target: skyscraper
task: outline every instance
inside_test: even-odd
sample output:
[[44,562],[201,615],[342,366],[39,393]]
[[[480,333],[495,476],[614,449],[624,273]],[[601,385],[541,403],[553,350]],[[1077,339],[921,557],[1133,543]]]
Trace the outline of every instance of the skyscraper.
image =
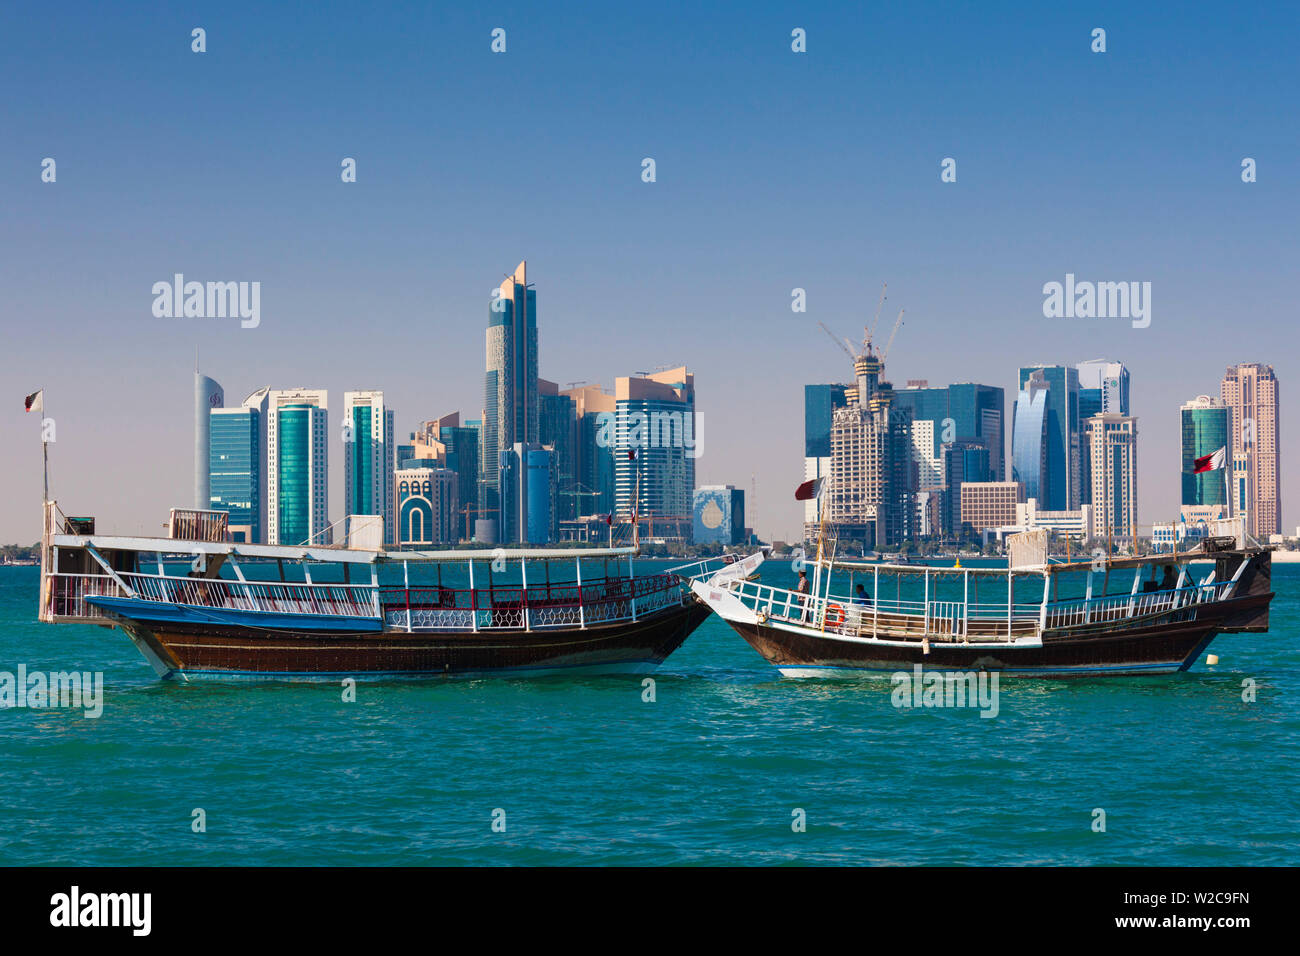
[[919,530],[916,496],[917,470],[913,460],[910,410],[893,408],[895,393],[890,383],[881,381],[884,365],[871,349],[854,359],[856,385],[846,393],[847,406],[835,411],[831,431],[831,486],[827,494],[829,519],[841,541],[857,539],[864,549],[892,547]]
[[[1033,395],[1045,394],[1045,402],[1041,413],[1044,429],[1041,452],[1045,481],[1039,480],[1039,495],[1030,493],[1031,479],[1024,477],[1012,477],[1025,483],[1027,497],[1037,497],[1039,509],[1055,511],[1077,510],[1081,502],[1080,481],[1080,462],[1081,446],[1079,408],[1079,380],[1077,371],[1074,367],[1038,365],[1021,368],[1019,373],[1020,397],[1017,402],[1016,413],[1020,413],[1021,401],[1031,380],[1034,384]],[[1031,463],[1039,457],[1039,449],[1033,446],[1039,412],[1033,408],[1030,413],[1035,420],[1026,427],[1023,434],[1030,445],[1017,452],[1015,441],[1020,431],[1018,424],[1013,425],[1013,459],[1019,462],[1023,459],[1032,472]]]
[[[1131,415],[1129,396],[1129,373],[1123,364],[1102,359],[1085,361],[1076,366],[1079,378],[1079,419],[1081,423],[1097,414],[1104,413]],[[1080,451],[1080,499],[1082,503],[1090,503],[1092,486],[1091,477],[1091,461],[1088,443],[1083,440]]]
[[641,516],[690,518],[695,484],[695,460],[701,450],[702,431],[696,414],[693,376],[685,366],[640,377],[619,377],[615,384],[615,410],[612,427],[616,514],[627,517],[634,511]]
[[1221,384],[1221,396],[1232,412],[1232,452],[1246,454],[1251,498],[1247,510],[1247,532],[1262,539],[1281,530],[1279,411],[1279,386],[1272,367],[1256,363],[1244,363],[1229,367]]
[[945,386],[932,386],[920,383],[894,391],[894,407],[909,412],[914,428],[921,422],[930,422],[933,445],[930,455],[936,458],[940,456],[944,443],[968,441],[982,442],[987,448],[995,480],[1000,480],[1005,469],[1003,420],[1005,412],[1005,393],[1003,388],[973,383],[956,383]]
[[993,481],[992,456],[989,448],[984,442],[975,440],[963,440],[944,444],[942,448],[946,483],[943,500],[944,506],[940,519],[940,530],[946,535],[961,537],[967,532],[962,523],[962,486],[969,483],[985,484]]
[[[930,533],[960,534],[960,484],[964,481],[1000,480],[1005,471],[1004,434],[1005,394],[1003,388],[973,383],[960,383],[934,387],[920,380],[893,392],[895,412],[910,414],[913,455],[917,470],[917,488],[922,502],[937,492],[944,503],[936,527],[929,529]],[[963,472],[956,477],[955,484],[947,477],[945,447],[954,444],[962,448],[970,444],[982,448],[987,472],[977,479],[963,461]]]
[[314,544],[330,543],[323,533],[328,527],[328,397],[325,389],[295,388],[268,392],[267,433],[267,486],[268,506],[267,539],[270,544],[297,545],[310,541]]
[[[809,384],[804,386],[805,422],[805,480],[829,476],[831,468],[831,431],[835,410],[847,406],[846,393],[849,387],[842,384]],[[814,497],[804,502],[805,539],[814,536],[821,517],[819,510],[821,499]]]
[[377,515],[383,517],[385,542],[397,542],[394,498],[394,473],[396,466],[396,454],[393,410],[386,405],[383,390],[359,390],[344,392],[344,515]]
[[482,463],[481,476],[483,493],[479,505],[484,520],[497,519],[500,502],[500,473],[501,455],[518,444],[528,445],[539,441],[538,416],[538,347],[535,291],[529,287],[526,277],[526,262],[521,261],[512,276],[507,277],[495,293],[489,307],[486,347],[485,397],[481,446]]
[[[542,445],[551,448],[553,475],[557,496],[552,510],[555,522],[577,518],[580,497],[577,487],[577,428],[576,405],[572,397],[560,392],[556,383],[538,379],[539,403],[539,440]],[[558,529],[552,528],[552,539]]]
[[553,523],[551,506],[554,499],[550,449],[537,443],[516,443],[512,448],[502,452],[499,460],[500,516],[500,541],[511,543],[542,545],[551,543]]
[[229,529],[234,540],[250,543],[265,543],[267,535],[267,474],[266,465],[268,388],[262,388],[245,399],[241,406],[210,409],[210,449],[209,464],[210,510],[226,510],[229,514]]
[[210,502],[209,468],[210,460],[210,410],[224,406],[224,391],[216,381],[200,373],[196,367],[194,382],[195,445],[194,450],[194,509],[207,510],[211,507]]
[[1042,374],[1030,376],[1019,392],[1013,414],[1012,479],[1022,485],[1026,499],[1033,498],[1043,503],[1048,488],[1047,459],[1047,414],[1048,386]]
[[1084,419],[1103,412],[1130,416],[1130,374],[1122,363],[1101,359],[1080,362],[1076,367],[1079,381],[1080,418]]
[[438,421],[438,435],[445,452],[446,466],[457,474],[457,505],[462,508],[476,506],[480,475],[480,422],[468,420],[462,423],[457,413],[450,416],[445,416]]
[[[1225,472],[1231,459],[1232,434],[1231,409],[1219,399],[1206,395],[1202,395],[1180,407],[1181,471],[1181,506],[1222,506],[1224,518],[1227,514],[1228,481]],[[1196,459],[1211,455],[1221,448],[1225,450],[1225,469],[1194,473]]]
[[1135,541],[1137,533],[1137,503],[1136,418],[1115,413],[1099,413],[1086,421],[1085,434],[1093,467],[1091,501],[1095,531],[1098,536],[1109,533],[1112,538],[1122,538]]
[[612,441],[605,440],[612,434],[612,425],[608,425],[616,420],[617,402],[614,395],[606,392],[598,385],[584,385],[566,390],[562,393],[573,400],[576,421],[574,466],[575,480],[573,495],[578,515],[606,515],[614,512],[614,447]]

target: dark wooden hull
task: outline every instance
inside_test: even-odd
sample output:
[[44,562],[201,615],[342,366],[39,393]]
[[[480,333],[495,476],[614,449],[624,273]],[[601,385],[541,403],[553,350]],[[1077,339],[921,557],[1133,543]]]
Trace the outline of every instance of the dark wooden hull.
[[732,623],[733,628],[764,657],[788,676],[853,676],[854,672],[893,673],[919,664],[930,670],[996,670],[1008,676],[1066,677],[1109,676],[1174,673],[1190,667],[1220,631],[1238,629],[1238,622],[1255,617],[1261,607],[1267,609],[1271,593],[1186,609],[1140,622],[1096,625],[1045,632],[1041,646],[972,646],[938,641],[915,641],[892,643],[838,641],[834,636],[791,632],[766,624]]
[[251,677],[263,679],[470,676],[499,674],[529,676],[551,673],[639,673],[651,671],[684,642],[710,612],[704,604],[691,599],[686,605],[670,607],[634,622],[627,620],[580,629],[541,629],[530,631],[332,633],[318,633],[183,623],[144,622],[121,617],[117,621],[161,676],[186,679]]

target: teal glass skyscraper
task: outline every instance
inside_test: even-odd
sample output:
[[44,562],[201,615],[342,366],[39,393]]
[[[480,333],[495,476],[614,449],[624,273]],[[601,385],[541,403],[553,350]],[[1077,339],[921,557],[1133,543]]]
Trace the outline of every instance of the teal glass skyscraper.
[[374,515],[383,517],[384,542],[397,542],[394,474],[397,460],[394,427],[394,411],[387,405],[383,390],[360,390],[344,392],[344,515]]
[[322,389],[292,389],[269,391],[267,418],[267,543],[290,545],[331,543],[325,532],[329,525],[327,514],[328,453],[327,448],[327,392]]
[[1210,505],[1226,505],[1228,485],[1224,469],[1194,473],[1196,459],[1211,455],[1221,448],[1225,449],[1225,468],[1231,467],[1233,460],[1231,452],[1232,428],[1231,408],[1219,399],[1202,395],[1180,407],[1181,467],[1181,504],[1187,506]]

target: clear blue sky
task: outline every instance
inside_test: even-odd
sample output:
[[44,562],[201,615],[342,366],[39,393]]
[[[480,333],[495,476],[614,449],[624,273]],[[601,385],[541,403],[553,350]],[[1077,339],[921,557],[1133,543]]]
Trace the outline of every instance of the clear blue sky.
[[[89,3],[6,6],[0,17],[0,282],[2,302],[0,541],[33,541],[39,532],[40,460],[38,424],[20,411],[22,395],[42,385],[59,432],[51,453],[53,488],[65,509],[127,532],[155,527],[191,496],[191,378],[195,346],[232,403],[259,385],[328,387],[336,414],[347,387],[386,388],[405,433],[421,418],[480,409],[488,292],[524,257],[537,284],[542,375],[564,385],[684,363],[693,369],[706,433],[699,482],[757,485],[756,525],[764,536],[795,535],[802,514],[791,495],[802,474],[802,384],[847,379],[847,361],[815,323],[857,338],[887,280],[890,316],[907,308],[886,377],[981,381],[1013,390],[1018,365],[1108,357],[1130,366],[1140,434],[1140,522],[1169,519],[1179,504],[1177,406],[1200,392],[1214,394],[1228,362],[1268,361],[1282,378],[1284,527],[1300,520],[1294,435],[1298,186],[1296,6],[1292,5],[968,4],[568,4],[465,5],[298,3],[267,12],[255,4]],[[178,271],[193,279],[261,281],[262,326],[245,331],[234,320],[153,318],[151,286]],[[1070,272],[1082,279],[1152,282],[1153,323],[1042,317],[1042,286]],[[339,181],[343,156],[358,160],[358,183]],[[807,289],[808,313],[791,313],[791,288]],[[957,159],[958,182],[940,183],[942,158]],[[1241,183],[1240,161],[1256,158],[1259,182]],[[490,53],[492,28],[507,29],[507,53]],[[807,30],[807,54],[790,52],[792,28]],[[1107,29],[1107,53],[1090,52],[1092,28]],[[57,183],[39,181],[43,157],[57,160]],[[194,26],[207,29],[207,53],[190,52]],[[657,160],[657,183],[640,181],[645,156]]]

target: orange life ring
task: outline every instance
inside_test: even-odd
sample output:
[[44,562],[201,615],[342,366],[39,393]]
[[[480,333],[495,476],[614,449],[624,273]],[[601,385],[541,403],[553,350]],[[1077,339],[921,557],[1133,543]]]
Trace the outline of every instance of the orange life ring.
[[835,627],[842,625],[845,619],[843,607],[838,604],[832,603],[827,606],[827,625]]

